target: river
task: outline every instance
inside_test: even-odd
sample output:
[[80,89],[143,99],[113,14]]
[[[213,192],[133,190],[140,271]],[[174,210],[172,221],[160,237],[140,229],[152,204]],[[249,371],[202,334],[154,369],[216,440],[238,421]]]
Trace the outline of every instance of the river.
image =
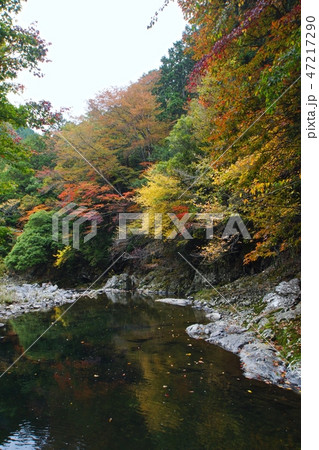
[[[151,298],[119,294],[110,296],[102,295],[95,299],[81,298],[0,381],[1,410],[0,415],[0,449],[119,449],[123,450],[180,449],[300,449],[300,396],[293,392],[243,377],[238,357],[206,342],[191,339],[184,331],[187,326],[202,319],[202,313],[187,307],[179,307],[156,302]],[[9,321],[6,327],[0,329],[0,363],[2,373],[69,305],[47,312],[29,313]]]

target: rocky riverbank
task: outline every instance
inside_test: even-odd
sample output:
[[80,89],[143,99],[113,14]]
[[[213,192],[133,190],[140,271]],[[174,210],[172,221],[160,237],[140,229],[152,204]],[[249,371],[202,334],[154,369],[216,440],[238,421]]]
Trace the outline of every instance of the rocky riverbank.
[[[300,291],[300,281],[296,278],[271,286],[260,282],[262,274],[255,277],[247,277],[216,289],[214,288],[201,291],[188,298],[163,298],[158,301],[181,307],[190,306],[206,313],[207,323],[197,323],[189,326],[186,331],[190,337],[204,340],[239,355],[245,376],[293,390],[300,391],[300,316],[301,312]],[[142,294],[150,294],[150,290],[139,286],[138,279],[125,273],[110,278],[101,289],[87,291],[65,290],[49,283],[18,285],[8,279],[0,285],[0,326],[8,319],[33,311],[44,311],[68,303],[73,303],[82,296],[96,297],[102,294],[115,295],[120,292],[136,291]],[[166,291],[156,291],[160,295]]]
[[59,289],[57,285],[53,285],[49,283],[37,284],[29,284],[25,283],[20,286],[9,280],[4,280],[0,286],[0,319],[2,322],[25,313],[36,311],[43,311],[48,310],[66,303],[72,303],[82,294],[74,290]]
[[[237,299],[236,304],[231,297],[217,294],[207,301],[188,299],[160,299],[159,301],[179,306],[191,305],[194,309],[205,310],[208,323],[190,325],[186,330],[189,336],[196,339],[202,339],[212,344],[217,345],[239,356],[244,375],[248,378],[256,379],[300,392],[301,385],[300,366],[300,316],[301,312],[300,293],[300,283],[298,279],[293,279],[288,282],[283,282],[278,285],[258,302]],[[284,337],[284,342],[280,342],[280,336]],[[223,289],[226,295],[227,287]]]
[[[116,302],[120,293],[131,291],[135,291],[149,295],[151,291],[145,290],[145,291],[137,289],[137,279],[133,276],[132,277],[125,273],[111,277],[104,286],[98,289],[79,290],[63,289],[51,283],[44,283],[40,284],[36,283],[25,283],[19,284],[19,281],[8,278],[3,278],[0,282],[0,324],[10,319],[30,312],[39,311],[45,311],[61,305],[74,302],[83,296],[95,298],[106,293]],[[161,292],[157,291],[153,293],[161,294]]]

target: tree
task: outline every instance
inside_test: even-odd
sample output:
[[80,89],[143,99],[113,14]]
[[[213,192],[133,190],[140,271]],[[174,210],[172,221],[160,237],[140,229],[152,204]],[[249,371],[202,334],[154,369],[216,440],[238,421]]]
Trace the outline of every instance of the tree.
[[[179,197],[182,192],[182,188],[180,184],[180,180],[175,176],[163,173],[158,166],[154,166],[145,173],[147,184],[138,189],[136,195],[136,201],[143,211],[148,214],[148,227],[152,235],[162,234],[165,239],[174,229],[174,227],[167,213],[175,213],[182,216],[188,211],[188,207],[181,204]],[[159,214],[163,215],[158,225],[155,216]],[[149,230],[143,230],[147,232]]]
[[41,265],[48,265],[53,262],[53,256],[59,248],[59,244],[52,240],[52,216],[53,212],[39,211],[31,216],[28,222],[25,226],[23,233],[19,236],[16,243],[10,253],[5,259],[5,263],[9,268],[19,272],[24,271],[38,267]]
[[152,154],[156,145],[167,136],[168,130],[168,126],[164,122],[160,122],[157,118],[157,108],[156,99],[152,92],[159,77],[159,73],[155,71],[141,77],[139,81],[132,84],[126,89],[116,89],[112,91],[104,91],[95,99],[89,102],[89,107],[88,118],[96,120],[102,133],[101,142],[105,147],[111,150],[116,154],[123,165],[134,168],[138,167],[140,162],[151,160]]
[[26,29],[14,24],[15,16],[21,9],[21,0],[2,0],[0,6],[0,22],[1,26],[0,33],[0,157],[7,159],[9,161],[15,161],[26,157],[26,153],[19,144],[15,135],[12,131],[12,127],[31,126],[42,128],[46,125],[53,125],[61,121],[62,117],[61,113],[53,112],[51,104],[47,101],[35,102],[30,102],[18,107],[11,104],[8,99],[8,94],[21,91],[24,88],[14,82],[18,75],[23,70],[28,70],[36,76],[41,77],[40,63],[45,62],[47,53],[47,45],[44,40],[40,37],[39,32],[32,26]]
[[[61,137],[56,137],[56,149],[58,156],[57,170],[66,182],[72,183],[89,179],[102,185],[106,183],[104,177],[120,192],[124,192],[132,187],[132,183],[143,169],[143,162],[152,160],[152,156],[157,145],[167,136],[168,130],[167,124],[158,120],[156,116],[156,98],[151,92],[158,77],[158,73],[154,72],[143,77],[137,82],[126,88],[108,90],[101,93],[94,99],[90,100],[87,117],[78,124],[68,124],[61,133],[72,145],[67,142]],[[96,169],[88,165],[88,160]],[[77,153],[72,146],[76,148]]]
[[181,40],[175,43],[173,47],[168,50],[168,57],[164,56],[161,60],[162,63],[160,67],[160,76],[154,87],[153,92],[157,98],[161,112],[159,114],[160,120],[175,121],[185,112],[187,101],[192,97],[186,88],[189,80],[189,76],[193,69],[195,63],[192,58],[190,50],[186,51],[186,42]]
[[178,1],[196,29],[190,38],[195,57],[198,61],[194,69],[189,88],[197,92],[198,100],[191,101],[190,112],[195,119],[194,124],[195,133],[207,152],[206,163],[202,165],[200,181],[194,188],[197,204],[207,210],[217,204],[228,214],[237,211],[248,221],[254,234],[255,248],[246,255],[246,263],[261,257],[273,256],[284,250],[298,248],[300,232],[299,223],[300,195],[298,187],[300,182],[300,109],[298,99],[301,95],[298,80],[300,69],[300,5],[298,1],[284,1],[272,2],[264,0],[256,2],[197,2],[189,0]]
[[[29,236],[34,214],[46,214],[71,202],[99,213],[103,219],[99,224],[99,235],[78,251],[68,248],[60,248],[56,263],[65,267],[106,265],[109,254],[115,254],[120,247],[115,238],[118,212],[146,212],[150,214],[150,224],[154,234],[157,214],[175,213],[180,220],[185,213],[224,213],[225,221],[234,213],[241,215],[253,238],[252,243],[236,240],[236,245],[243,245],[246,263],[278,255],[282,250],[298,251],[300,235],[299,213],[300,205],[300,88],[298,83],[300,67],[300,4],[295,0],[231,0],[227,2],[220,0],[177,0],[191,26],[184,41],[177,42],[162,61],[161,70],[151,72],[125,88],[116,88],[103,91],[90,101],[87,114],[76,123],[69,123],[49,143],[43,138],[22,134],[7,122],[3,122],[2,147],[7,161],[2,161],[0,181],[6,190],[1,198],[6,203],[0,207],[6,214],[5,227],[21,227],[26,222],[25,230],[15,248],[24,248],[22,242],[36,243]],[[234,242],[220,237],[208,244],[197,224],[188,223],[195,238],[187,244],[191,250],[201,251],[204,257],[213,260],[232,250]],[[164,241],[174,228],[171,220],[164,216],[163,231],[164,243],[156,246],[164,253],[176,247]],[[13,169],[14,158],[27,147],[31,158]],[[7,256],[9,264],[16,265],[25,257],[15,249]],[[147,239],[137,240],[129,244],[147,245]],[[47,264],[51,264],[53,252],[49,247]],[[175,245],[182,246],[182,241],[177,239]]]
[[[188,36],[188,43],[197,62],[191,75],[188,87],[195,95],[190,103],[188,116],[192,118],[192,140],[201,151],[190,161],[183,152],[174,156],[166,163],[160,163],[158,167],[189,178],[185,200],[191,191],[196,207],[206,213],[218,209],[227,216],[235,212],[240,214],[249,225],[254,238],[254,248],[246,255],[245,262],[276,255],[281,251],[298,248],[300,235],[299,215],[300,203],[300,108],[298,100],[301,91],[298,82],[300,67],[300,5],[298,1],[281,0],[274,2],[265,0],[236,2],[180,0],[179,3],[192,26],[192,32]],[[181,130],[174,128],[169,138],[169,142],[183,142]],[[215,242],[209,245],[205,256],[219,257]],[[227,245],[218,245],[222,252],[227,249]]]

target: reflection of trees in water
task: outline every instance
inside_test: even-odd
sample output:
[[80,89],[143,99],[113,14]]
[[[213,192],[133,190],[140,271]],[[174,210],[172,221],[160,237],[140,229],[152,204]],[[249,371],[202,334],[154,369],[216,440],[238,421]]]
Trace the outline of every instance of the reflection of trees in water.
[[[284,423],[289,432],[291,449],[297,440],[298,428],[293,421],[298,416],[291,412],[291,405],[296,407],[295,397],[283,391],[281,401],[269,414],[269,405],[273,405],[274,395],[269,387],[257,383],[252,395],[248,394],[249,381],[240,379],[239,363],[235,356],[209,344],[192,340],[184,332],[187,321],[194,321],[194,314],[192,310],[157,304],[148,299],[132,299],[128,297],[122,302],[103,298],[81,301],[64,316],[64,323],[59,323],[45,335],[8,376],[4,377],[0,387],[3,404],[2,411],[5,415],[2,438],[19,428],[19,424],[27,420],[37,429],[50,428],[50,445],[61,449],[66,441],[75,448],[79,445],[79,437],[83,436],[81,444],[96,448],[128,448],[126,438],[130,439],[130,449],[139,448],[222,448],[252,448],[262,439],[273,449],[288,432],[284,430],[274,430],[274,423]],[[11,360],[38,337],[54,318],[63,312],[63,307],[49,313],[30,314],[11,321],[11,335],[17,350],[12,349],[4,355]]]
[[51,318],[52,322],[55,322],[60,321],[63,327],[68,327],[69,325],[68,319],[67,319],[66,315],[67,314],[63,315],[63,309],[60,307],[57,306],[53,308]]

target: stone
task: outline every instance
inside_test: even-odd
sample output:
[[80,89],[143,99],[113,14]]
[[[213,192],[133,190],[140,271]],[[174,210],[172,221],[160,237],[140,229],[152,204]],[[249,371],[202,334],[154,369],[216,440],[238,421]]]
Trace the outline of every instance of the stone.
[[253,334],[249,333],[238,334],[238,333],[229,334],[225,333],[225,334],[209,338],[208,342],[218,345],[228,351],[230,351],[233,353],[238,353],[242,347],[248,344],[254,340]]
[[274,317],[277,323],[284,320],[284,321],[288,321],[293,320],[301,316],[301,303],[298,304],[296,308],[283,312],[281,312],[281,311],[275,314]]
[[275,292],[272,292],[264,296],[263,301],[268,304],[263,312],[269,312],[274,311],[278,309],[282,309],[286,310],[298,304],[300,300],[300,288],[298,279],[293,279],[288,282],[283,282],[275,287]]
[[220,320],[218,323],[211,323],[207,325],[195,324],[187,327],[186,331],[189,336],[198,339],[203,339],[210,343],[214,344],[234,353],[238,353],[240,349],[246,344],[254,340],[254,335],[235,325],[229,325],[229,323]]
[[288,282],[283,281],[275,288],[275,292],[280,295],[284,296],[291,295],[295,295],[299,296],[301,291],[300,288],[300,281],[296,278],[294,279],[293,279]]
[[169,304],[177,306],[188,306],[192,304],[192,300],[184,299],[166,298],[162,299],[158,299],[154,301],[159,302],[160,302]]
[[112,276],[106,283],[103,289],[104,291],[111,290],[128,290],[126,291],[132,290],[135,288],[135,284],[136,282],[135,277],[131,277],[126,273],[122,273],[124,274],[116,275]]
[[186,329],[187,334],[192,338],[196,339],[203,338],[205,335],[206,334],[204,330],[205,330],[205,325],[199,324],[195,324],[188,326]]
[[213,321],[217,321],[221,319],[221,315],[219,313],[215,312],[211,313],[206,314],[206,316],[209,320]]
[[10,305],[0,304],[0,317],[6,319],[9,317],[20,315],[30,311],[35,311],[49,309],[58,304],[61,305],[69,302],[73,302],[80,294],[73,291],[68,291],[64,289],[59,289],[56,285],[52,286],[51,284],[42,284],[41,286],[37,284],[28,284],[24,283],[23,285],[6,285],[5,290],[7,291],[8,297],[12,299],[12,303]]
[[245,376],[248,378],[252,378],[266,380],[270,381],[275,384],[282,384],[283,380],[283,375],[286,371],[286,368],[282,360],[278,358],[274,349],[268,345],[260,342],[254,342],[254,343],[245,345],[240,352],[240,356]]
[[297,387],[301,386],[301,371],[300,367],[295,367],[297,368],[289,369],[287,370],[286,374],[286,378],[289,383],[293,386],[297,386]]

